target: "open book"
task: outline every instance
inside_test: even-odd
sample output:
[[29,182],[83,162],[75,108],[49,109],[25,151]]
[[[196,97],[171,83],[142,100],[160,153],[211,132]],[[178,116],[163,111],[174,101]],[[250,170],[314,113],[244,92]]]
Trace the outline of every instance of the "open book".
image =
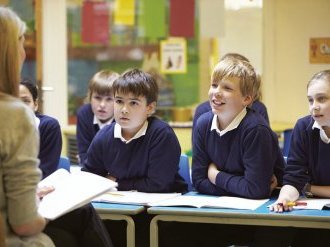
[[83,172],[71,173],[64,169],[59,169],[38,183],[38,187],[40,188],[44,186],[53,186],[55,190],[43,197],[39,205],[38,212],[44,217],[51,220],[58,218],[64,214],[82,206],[86,204],[96,197],[116,187],[117,183],[103,177],[87,172]]
[[223,196],[219,197],[207,196],[188,196],[182,195],[184,196],[180,196],[173,198],[157,202],[151,204],[151,206],[184,206],[202,208],[200,207],[215,208],[220,208],[241,209],[245,209],[254,210],[262,205],[270,199],[265,199],[257,200],[234,197]]
[[133,191],[111,191],[105,193],[98,197],[94,199],[93,198],[93,202],[106,202],[110,203],[129,204],[148,206],[149,206],[153,203],[176,197],[181,195],[181,193],[149,193]]

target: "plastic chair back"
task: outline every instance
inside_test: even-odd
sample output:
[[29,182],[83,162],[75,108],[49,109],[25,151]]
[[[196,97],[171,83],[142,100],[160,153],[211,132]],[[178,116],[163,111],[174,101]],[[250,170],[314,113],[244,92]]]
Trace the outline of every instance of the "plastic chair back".
[[70,161],[68,157],[62,156],[61,156],[59,161],[58,168],[58,169],[63,168],[70,172]]
[[188,191],[192,191],[193,189],[190,172],[189,159],[187,155],[183,154],[180,156],[179,169],[179,175],[184,179],[188,186]]

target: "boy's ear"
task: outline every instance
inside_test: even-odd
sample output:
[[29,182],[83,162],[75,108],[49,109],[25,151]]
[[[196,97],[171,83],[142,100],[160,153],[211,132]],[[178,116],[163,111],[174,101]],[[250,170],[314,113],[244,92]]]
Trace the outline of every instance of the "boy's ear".
[[34,111],[36,112],[38,109],[38,98],[34,103]]
[[246,95],[244,99],[244,104],[245,106],[249,106],[251,103],[252,105],[253,99],[251,95]]
[[155,112],[156,108],[156,102],[155,101],[153,102],[148,105],[147,104],[148,111],[148,115],[151,115]]

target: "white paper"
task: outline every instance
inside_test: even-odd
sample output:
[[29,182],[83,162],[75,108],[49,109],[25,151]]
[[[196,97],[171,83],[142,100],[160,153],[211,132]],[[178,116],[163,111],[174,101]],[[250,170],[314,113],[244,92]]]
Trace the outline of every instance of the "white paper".
[[98,197],[93,200],[95,202],[104,202],[113,203],[128,204],[141,205],[148,206],[153,203],[167,199],[179,196],[182,194],[180,193],[149,193],[133,191],[118,191],[114,192],[109,192],[105,193]]
[[270,199],[255,200],[236,197],[230,197],[224,196],[220,197],[200,196],[183,196],[185,195],[158,202],[151,204],[151,206],[188,206],[202,208],[200,207],[217,208],[245,209],[254,210],[262,205]]
[[118,184],[106,178],[87,172],[82,172],[70,174],[69,172],[64,169],[59,169],[39,183],[38,187],[47,186],[53,186],[55,190],[44,197],[40,203],[38,210],[39,213],[44,217],[52,220],[57,218],[66,213],[86,204],[92,200],[92,199],[117,186]]

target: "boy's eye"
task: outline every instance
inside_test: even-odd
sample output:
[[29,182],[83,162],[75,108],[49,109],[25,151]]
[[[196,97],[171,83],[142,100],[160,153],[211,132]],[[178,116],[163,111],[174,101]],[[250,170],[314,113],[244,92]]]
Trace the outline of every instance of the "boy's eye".
[[120,104],[122,103],[122,100],[118,99],[117,100],[116,98],[115,103]]
[[223,87],[225,90],[231,91],[232,89],[232,88],[226,85]]
[[129,103],[134,106],[139,104],[137,103],[139,102],[133,101]]
[[94,95],[93,98],[97,100],[100,100],[101,98],[102,97],[98,95]]
[[312,98],[308,98],[308,100],[309,104],[313,104],[313,99]]
[[328,99],[326,97],[322,96],[323,97],[319,97],[318,100],[320,102],[324,102]]
[[211,87],[213,88],[217,88],[218,85],[215,83],[211,83]]

